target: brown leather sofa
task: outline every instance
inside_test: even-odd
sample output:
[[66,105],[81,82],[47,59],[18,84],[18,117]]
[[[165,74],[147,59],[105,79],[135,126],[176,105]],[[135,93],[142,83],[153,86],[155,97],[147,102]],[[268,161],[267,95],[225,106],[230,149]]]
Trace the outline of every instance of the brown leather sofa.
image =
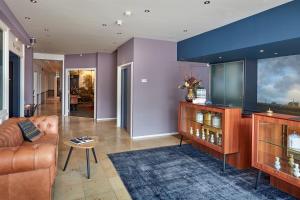
[[57,156],[59,135],[58,134],[58,116],[42,116],[40,117],[33,117],[29,119],[39,128],[43,135],[43,136],[36,141],[32,142],[24,141],[21,131],[17,123],[22,120],[25,118],[15,118],[5,121],[0,127],[0,200],[44,200],[51,199],[52,189],[56,174],[57,166]]

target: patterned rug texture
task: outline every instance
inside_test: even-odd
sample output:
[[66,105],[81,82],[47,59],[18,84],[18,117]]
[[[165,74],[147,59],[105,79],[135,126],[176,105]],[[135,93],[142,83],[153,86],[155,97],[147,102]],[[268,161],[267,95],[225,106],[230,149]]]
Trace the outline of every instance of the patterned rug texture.
[[109,157],[113,163],[127,189],[133,200],[154,200],[158,199],[163,200],[219,200],[223,199],[228,200],[257,200],[276,199],[281,200],[294,199],[293,197],[270,186],[267,177],[262,176],[258,190],[254,189],[257,171],[253,169],[245,170],[238,170],[227,165],[226,173],[221,170],[223,162],[214,158],[208,154],[200,151],[189,145],[182,145],[181,147],[177,146],[166,147],[151,149],[109,154]]

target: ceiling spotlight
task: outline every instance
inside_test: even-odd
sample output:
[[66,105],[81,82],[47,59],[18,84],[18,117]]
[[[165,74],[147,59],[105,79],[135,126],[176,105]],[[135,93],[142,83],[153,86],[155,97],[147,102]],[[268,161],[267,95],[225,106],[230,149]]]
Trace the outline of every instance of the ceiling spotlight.
[[118,35],[119,35],[123,34],[120,32],[115,33]]
[[44,31],[47,32],[50,30],[47,28],[45,28]]
[[143,11],[146,13],[150,13],[150,11],[151,10],[147,9]]
[[188,32],[188,30],[186,29],[184,29],[183,32]]
[[204,3],[205,5],[210,4],[210,1],[204,1]]
[[275,51],[274,55],[278,55],[277,51],[276,53]]
[[258,52],[263,53],[265,51],[262,49]]
[[26,20],[31,20],[31,18],[26,16],[25,19]]
[[107,27],[107,24],[102,24],[103,27]]
[[123,20],[117,20],[116,23],[117,25],[121,26],[123,22],[121,21]]
[[83,53],[80,53],[81,58],[83,55]]
[[17,42],[20,40],[16,37],[15,40]]
[[33,46],[30,45],[26,45],[26,48],[29,49]]
[[221,55],[219,58],[220,59],[222,59]]
[[131,16],[132,14],[132,12],[130,11],[125,11],[124,14],[126,16]]
[[31,46],[35,45],[37,43],[36,38],[32,37],[31,39],[30,37],[30,42]]
[[31,3],[37,3],[39,1],[35,0],[30,0]]

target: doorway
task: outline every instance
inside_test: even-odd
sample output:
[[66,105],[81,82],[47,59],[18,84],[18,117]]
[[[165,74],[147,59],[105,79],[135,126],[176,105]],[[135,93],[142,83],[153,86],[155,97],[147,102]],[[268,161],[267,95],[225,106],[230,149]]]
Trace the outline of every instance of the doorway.
[[20,117],[20,86],[21,88],[20,79],[20,72],[21,74],[20,65],[20,57],[15,54],[11,52],[9,52],[9,117]]
[[78,117],[95,118],[96,116],[96,103],[95,99],[96,89],[96,81],[95,77],[96,77],[95,69],[70,69],[67,71],[68,81],[67,79],[68,84],[69,104],[68,102],[69,110],[69,115]]
[[133,63],[129,63],[124,65],[118,66],[118,72],[117,77],[118,81],[117,92],[117,126],[126,130],[130,135],[132,138],[132,112],[133,90]]

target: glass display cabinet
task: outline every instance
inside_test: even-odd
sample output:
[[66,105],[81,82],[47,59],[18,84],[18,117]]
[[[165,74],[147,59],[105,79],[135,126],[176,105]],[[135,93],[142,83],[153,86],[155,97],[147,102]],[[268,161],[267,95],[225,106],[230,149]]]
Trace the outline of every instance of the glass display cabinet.
[[223,170],[225,170],[226,160],[226,155],[233,154],[238,152],[239,142],[239,138],[238,137],[241,114],[241,109],[232,107],[221,107],[201,105],[194,104],[185,102],[181,102],[179,110],[179,118],[178,129],[181,136],[180,146],[182,141],[183,137],[185,137],[199,144],[214,150],[224,155],[224,159]]
[[253,115],[253,127],[252,142],[252,166],[259,170],[256,183],[256,189],[258,187],[260,175],[262,171],[276,178],[300,188],[300,174],[299,170],[300,158],[300,117],[281,114],[276,114],[258,113]]

